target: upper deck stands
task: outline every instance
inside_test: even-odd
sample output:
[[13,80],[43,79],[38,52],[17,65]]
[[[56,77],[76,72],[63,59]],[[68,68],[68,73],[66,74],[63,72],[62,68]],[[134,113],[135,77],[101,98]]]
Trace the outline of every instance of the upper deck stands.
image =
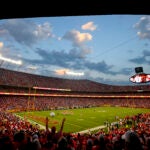
[[96,82],[88,80],[85,80],[65,79],[53,77],[49,77],[38,75],[37,75],[26,73],[15,71],[0,68],[0,75],[1,79],[0,81],[0,85],[4,85],[22,87],[34,87],[34,86],[51,88],[66,89],[70,89],[71,91],[95,92],[129,92],[141,90],[148,91],[150,90],[150,85],[141,85],[125,86],[109,85]]

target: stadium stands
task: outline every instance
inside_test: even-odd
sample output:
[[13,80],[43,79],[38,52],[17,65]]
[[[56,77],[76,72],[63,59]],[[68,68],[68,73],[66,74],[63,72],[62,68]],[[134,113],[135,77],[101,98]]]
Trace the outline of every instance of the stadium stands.
[[[12,112],[20,111],[37,110],[48,110],[64,108],[66,109],[71,108],[79,108],[101,106],[106,106],[104,105],[127,107],[150,108],[150,86],[148,85],[120,86],[108,85],[95,82],[87,80],[76,80],[56,78],[30,74],[0,68],[0,75],[1,76],[0,85],[0,150],[8,149],[11,150],[31,150],[56,150],[61,149],[61,145],[65,145],[67,150],[72,150],[70,149],[79,150],[90,150],[102,149],[109,150],[120,150],[124,149],[128,150],[132,148],[131,140],[136,141],[140,150],[150,150],[150,114],[140,114],[136,116],[131,117],[130,120],[137,124],[129,129],[128,129],[123,126],[120,128],[114,128],[110,129],[109,133],[105,133],[103,129],[97,133],[93,134],[85,134],[85,135],[66,133],[62,132],[65,121],[66,119],[62,120],[61,134],[57,135],[47,128],[43,129],[39,129],[39,127],[33,125],[26,120],[21,119],[13,114]],[[33,89],[34,86],[39,87],[52,88],[55,90],[51,90]],[[66,91],[56,90],[57,89],[70,89],[70,91]],[[129,118],[124,118],[125,125],[127,123]],[[46,118],[46,128],[49,121]],[[130,134],[126,135],[130,130]]]

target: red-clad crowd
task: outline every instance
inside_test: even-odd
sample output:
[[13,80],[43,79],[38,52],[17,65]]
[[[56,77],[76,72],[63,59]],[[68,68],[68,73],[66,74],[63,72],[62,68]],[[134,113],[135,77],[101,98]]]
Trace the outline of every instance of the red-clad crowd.
[[[57,131],[55,126],[49,128],[48,125],[49,120],[46,116],[45,120],[45,129],[40,129],[38,125],[32,125],[26,120],[21,119],[11,113],[1,111],[0,114],[0,150],[150,150],[150,113],[143,114],[139,114],[135,116],[130,117],[126,117],[122,120],[126,123],[123,125],[119,125],[121,127],[111,126],[108,132],[102,129],[101,129],[96,133],[82,134],[78,133],[76,134],[63,132],[63,128],[65,124],[66,119],[64,118],[61,125],[60,129]],[[130,128],[126,127],[129,120],[132,121],[132,125]]]
[[113,99],[109,98],[105,99],[91,98],[81,98],[73,97],[75,98],[67,97],[42,97],[44,96],[38,97],[19,96],[1,96],[0,99],[0,110],[7,111],[19,111],[38,110],[50,110],[63,108],[62,109],[82,108],[92,107],[109,106],[131,107],[136,108],[150,108],[150,100],[148,99]]

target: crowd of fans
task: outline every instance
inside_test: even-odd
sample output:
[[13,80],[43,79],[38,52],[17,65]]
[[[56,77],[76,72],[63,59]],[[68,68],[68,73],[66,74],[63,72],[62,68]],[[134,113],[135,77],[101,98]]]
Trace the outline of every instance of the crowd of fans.
[[118,106],[123,107],[142,108],[150,108],[150,100],[148,99],[113,99],[109,98],[105,99],[91,98],[78,98],[56,97],[42,97],[44,96],[38,97],[19,96],[12,96],[8,95],[10,96],[1,96],[0,101],[0,109],[4,111],[10,111],[8,112],[16,111],[21,111],[38,110],[36,111],[45,110],[51,110],[63,108],[64,109],[82,108],[93,107],[110,106],[114,106],[114,107]]
[[[81,134],[79,133],[73,134],[75,133],[67,133],[63,132],[63,127],[65,124],[66,119],[64,118],[61,125],[60,130],[53,126],[49,129],[48,123],[49,121],[47,117],[45,119],[45,129],[40,129],[39,126],[30,124],[27,120],[20,118],[11,113],[0,111],[0,150],[150,150],[150,113],[143,114],[139,114],[131,117],[126,117],[123,119],[124,125],[120,125],[120,127],[116,126],[111,126],[107,133],[104,129],[100,129],[98,132],[94,133]],[[125,126],[128,125],[129,119],[131,124],[130,128]]]

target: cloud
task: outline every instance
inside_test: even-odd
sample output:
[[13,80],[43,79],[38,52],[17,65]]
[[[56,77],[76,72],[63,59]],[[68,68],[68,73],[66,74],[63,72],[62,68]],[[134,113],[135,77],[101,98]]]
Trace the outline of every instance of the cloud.
[[57,75],[65,75],[67,73],[65,72],[69,70],[67,69],[58,69],[54,71]]
[[85,61],[84,66],[85,66],[89,69],[91,70],[95,70],[101,72],[110,74],[114,74],[112,75],[117,74],[115,72],[111,71],[111,70],[113,66],[114,65],[107,65],[105,61],[98,62],[96,63],[88,61]]
[[3,44],[4,46],[3,42],[0,42],[0,49],[3,48]]
[[98,72],[96,77],[95,74],[92,72],[91,74],[86,77],[89,79],[89,80],[98,82],[104,84],[109,85],[107,84],[112,85],[128,85],[133,83],[129,82],[129,76],[127,75],[121,74],[117,74],[114,76],[112,76],[108,74],[98,74]]
[[91,49],[85,46],[81,47],[83,48],[72,48],[69,52],[72,57],[81,58],[85,58],[86,56],[87,55],[91,53],[93,51]]
[[[8,58],[14,60],[21,60],[20,50],[19,50],[15,47],[13,45],[9,45],[5,44],[5,46],[3,42],[0,42],[0,51],[1,49],[0,53],[2,57],[2,59],[5,58],[3,59]],[[8,60],[7,62],[9,62]]]
[[97,29],[97,26],[93,24],[95,23],[93,22],[89,22],[81,26],[82,30],[88,30],[93,31]]
[[72,30],[68,32],[63,36],[63,40],[64,39],[71,41],[72,44],[74,48],[70,51],[72,53],[73,51],[74,55],[78,55],[78,57],[84,58],[84,57],[92,52],[92,49],[86,45],[86,41],[87,42],[92,40],[92,35],[88,33],[80,33],[80,32],[76,30]]
[[[63,51],[55,51],[57,50],[49,51],[44,49],[38,48],[37,48],[35,52],[38,54],[40,59],[22,58],[23,64],[19,69],[21,69],[30,73],[32,71],[33,74],[39,74],[47,76],[55,76],[64,78],[71,78],[70,76],[66,74],[66,71],[71,70],[72,70],[76,73],[85,71],[84,72],[84,80],[87,76],[89,78],[87,79],[92,79],[93,81],[97,81],[105,84],[106,80],[111,83],[113,79],[113,82],[117,78],[117,81],[115,81],[119,83],[119,78],[124,78],[123,77],[127,78],[129,74],[130,72],[131,74],[131,68],[129,68],[123,69],[117,72],[115,71],[113,71],[113,65],[108,65],[104,60],[99,62],[91,62],[91,60],[88,60],[84,58],[78,57],[80,56],[79,54],[76,49],[72,49],[68,52]],[[33,70],[31,66],[35,66],[33,67],[37,69],[35,70]],[[62,68],[68,68],[66,69],[60,69]],[[78,53],[76,53],[72,52],[75,51]],[[110,76],[113,75],[113,78]],[[120,79],[120,83],[121,83],[121,79]],[[119,77],[118,79],[117,76]]]
[[124,68],[120,70],[119,73],[122,74],[127,75],[131,74],[132,70],[131,68]]
[[32,70],[37,70],[37,67],[35,66],[28,66],[27,68],[31,69]]
[[81,47],[85,42],[92,40],[92,35],[88,33],[80,33],[80,32],[76,30],[72,30],[68,32],[63,36],[63,38],[68,40],[72,42],[73,46],[77,47]]
[[43,49],[37,48],[36,53],[42,58],[40,59],[34,59],[32,60],[28,59],[24,59],[24,61],[25,61],[32,64],[33,65],[37,64],[35,65],[41,64],[51,66],[56,66],[62,68],[67,68],[75,70],[81,70],[85,69],[94,70],[100,72],[111,74],[117,74],[114,72],[110,70],[113,68],[113,65],[107,65],[105,61],[103,61],[95,63],[90,61],[83,58],[80,58],[78,54],[77,53],[73,53],[73,50],[70,50],[70,52],[60,51],[54,51],[54,50],[49,52]]
[[54,71],[57,75],[68,75],[79,76],[83,76],[85,74],[82,72],[76,72],[72,71],[69,69],[58,69]]
[[35,30],[33,32],[35,36],[41,39],[44,38],[51,37],[52,36],[51,29],[52,31],[50,24],[47,22],[45,22],[45,23],[37,25]]
[[134,63],[137,64],[145,64],[143,63],[148,64],[150,63],[150,51],[146,50],[145,49],[142,53],[142,55],[138,57],[131,59],[129,61]]
[[30,61],[32,63],[52,65],[56,65],[60,66],[58,65],[65,67],[67,67],[71,61],[75,61],[76,59],[76,57],[71,57],[73,56],[69,54],[62,50],[63,51],[56,51],[54,50],[49,52],[43,49],[39,48],[37,48],[36,53],[41,57],[40,61],[39,59],[35,59],[31,60],[26,59],[26,61]]
[[8,34],[16,41],[21,44],[23,44],[27,46],[31,46],[37,42],[41,40],[49,37],[52,36],[51,29],[51,27],[49,23],[39,24],[40,25],[35,24],[32,22],[28,20],[16,19],[11,19],[0,25],[0,35],[3,34]]
[[134,25],[134,28],[137,29],[137,35],[142,39],[150,39],[150,17],[148,16],[144,16],[140,18],[139,22]]
[[139,56],[141,57],[137,57],[129,60],[129,61],[134,63],[137,64],[141,64],[145,62],[145,60],[143,56]]

